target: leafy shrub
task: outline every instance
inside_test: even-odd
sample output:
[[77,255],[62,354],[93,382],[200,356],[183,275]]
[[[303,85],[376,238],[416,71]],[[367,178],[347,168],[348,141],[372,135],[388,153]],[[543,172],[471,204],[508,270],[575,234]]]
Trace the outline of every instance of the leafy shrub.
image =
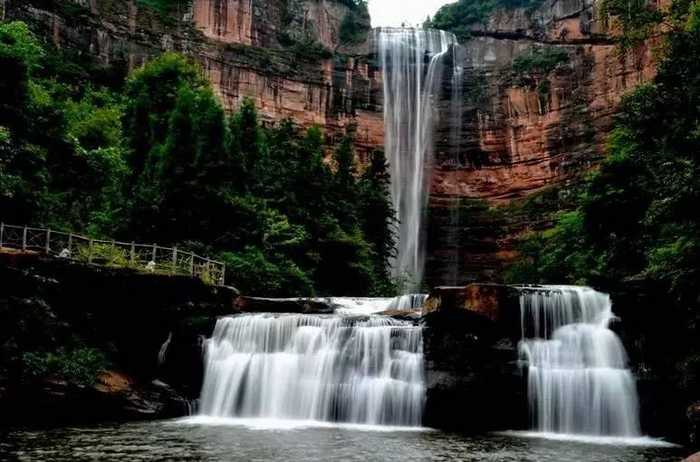
[[84,347],[71,350],[60,349],[55,352],[27,352],[22,355],[23,368],[26,376],[37,379],[43,379],[51,377],[56,377],[77,385],[88,386],[95,384],[100,373],[108,367],[107,359],[101,351],[93,348]]

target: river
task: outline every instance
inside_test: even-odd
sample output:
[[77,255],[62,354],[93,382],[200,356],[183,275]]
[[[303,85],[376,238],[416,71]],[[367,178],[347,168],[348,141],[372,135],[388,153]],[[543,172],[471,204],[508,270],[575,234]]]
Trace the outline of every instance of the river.
[[44,430],[13,429],[0,430],[0,460],[5,461],[146,461],[324,461],[335,460],[368,462],[381,460],[424,461],[458,460],[462,461],[535,462],[651,462],[678,461],[688,452],[678,447],[640,446],[621,444],[595,444],[500,434],[472,437],[438,431],[352,426],[311,426],[286,424],[280,427],[279,422],[239,425],[227,425],[210,422],[174,420],[166,421],[104,425],[89,427],[69,427]]

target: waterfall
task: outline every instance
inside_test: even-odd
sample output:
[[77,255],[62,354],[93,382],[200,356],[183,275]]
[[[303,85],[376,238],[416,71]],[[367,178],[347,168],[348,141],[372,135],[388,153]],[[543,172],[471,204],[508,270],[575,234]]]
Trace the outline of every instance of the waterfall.
[[398,252],[392,268],[394,277],[410,279],[405,290],[414,291],[421,286],[425,258],[424,219],[429,194],[433,145],[432,138],[434,115],[437,110],[437,99],[441,87],[443,70],[443,58],[457,41],[453,34],[436,30],[382,28],[377,30],[375,37],[383,81],[385,139],[385,149],[390,166],[392,199],[399,223],[398,242]]
[[382,316],[354,317],[290,314],[286,315],[256,314],[223,318],[218,321],[212,337],[206,344],[206,368],[200,406],[200,415],[217,417],[306,420],[378,425],[420,426],[425,394],[421,329],[413,324]]
[[421,310],[429,296],[428,294],[407,294],[405,295],[397,296],[390,301],[388,308],[389,310],[406,311],[408,312]]
[[534,288],[523,288],[520,296],[522,335],[520,350],[521,358],[528,364],[528,395],[534,428],[540,432],[608,436],[634,437],[640,434],[637,393],[634,377],[628,368],[626,352],[617,335],[608,328],[614,317],[610,296],[589,288],[568,286],[547,286]]

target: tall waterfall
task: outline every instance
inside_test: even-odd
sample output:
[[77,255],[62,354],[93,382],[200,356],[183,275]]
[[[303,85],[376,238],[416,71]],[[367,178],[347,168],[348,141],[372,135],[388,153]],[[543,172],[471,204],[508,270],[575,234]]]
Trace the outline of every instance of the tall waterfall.
[[425,257],[424,220],[429,191],[433,145],[432,132],[444,67],[443,59],[458,41],[453,34],[437,30],[379,28],[375,37],[383,79],[385,139],[385,149],[390,166],[392,198],[399,222],[398,251],[393,267],[394,277],[407,277],[411,280],[405,290],[418,289],[422,280]]
[[528,364],[528,393],[533,424],[537,431],[572,434],[633,437],[640,434],[637,393],[635,381],[627,365],[627,357],[622,343],[608,325],[614,318],[610,296],[589,288],[566,286],[549,286],[541,288],[524,288],[520,296],[522,329],[521,356]]
[[216,417],[310,420],[379,425],[420,426],[425,394],[421,329],[411,324],[380,316],[357,318],[337,316],[255,314],[223,318],[218,321],[212,337],[206,344],[206,368],[200,408],[201,415]]

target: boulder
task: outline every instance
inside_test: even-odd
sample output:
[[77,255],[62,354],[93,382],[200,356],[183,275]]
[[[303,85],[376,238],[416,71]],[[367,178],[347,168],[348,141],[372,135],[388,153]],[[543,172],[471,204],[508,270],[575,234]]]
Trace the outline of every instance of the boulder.
[[423,331],[427,394],[426,398],[425,423],[431,427],[473,433],[494,430],[525,428],[527,423],[527,401],[523,395],[525,389],[521,372],[518,365],[517,344],[520,333],[518,290],[508,286],[493,284],[471,284],[464,287],[439,287],[433,290],[423,310]]
[[518,290],[510,285],[474,283],[461,287],[437,287],[431,293],[423,308],[423,315],[440,311],[466,310],[483,316],[492,321],[497,322],[511,319],[513,312],[519,312]]
[[[687,411],[687,415],[689,423],[689,440],[690,444],[694,447],[700,446],[700,401],[695,403],[688,407]],[[692,457],[695,457],[692,462],[700,462],[700,453],[699,453]]]
[[415,322],[419,321],[421,315],[419,310],[412,311],[390,309],[383,312],[377,314],[390,317],[399,320],[404,321]]

